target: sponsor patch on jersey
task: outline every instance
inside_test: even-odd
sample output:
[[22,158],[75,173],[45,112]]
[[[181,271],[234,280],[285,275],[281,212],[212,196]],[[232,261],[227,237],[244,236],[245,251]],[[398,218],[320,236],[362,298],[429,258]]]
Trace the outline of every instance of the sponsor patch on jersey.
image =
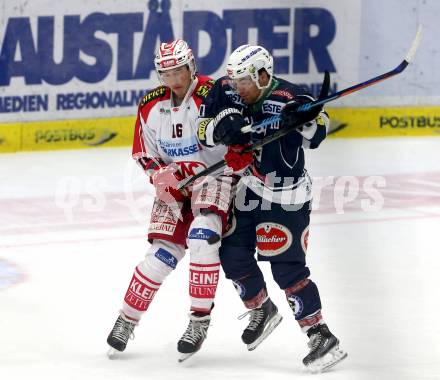
[[318,116],[315,120],[318,126],[325,126],[325,122],[323,117],[320,115],[318,115]]
[[177,163],[180,167],[180,171],[185,178],[189,176],[192,176],[197,174],[206,169],[208,167],[203,163],[195,161],[180,161]]
[[301,235],[301,245],[305,254],[307,251],[308,244],[309,232],[309,226],[307,226],[304,230]]
[[213,86],[205,85],[201,85],[197,90],[195,93],[195,95],[201,98],[206,98],[209,92],[212,87]]
[[280,114],[286,103],[269,100],[265,100],[262,105],[262,109],[263,113],[272,114],[276,114],[276,115]]
[[303,302],[302,302],[301,298],[295,295],[290,295],[287,297],[289,305],[291,308],[294,314],[295,318],[299,317],[301,314],[304,308]]
[[292,243],[292,237],[291,233],[288,228],[283,225],[276,223],[262,223],[256,226],[256,232],[258,253],[263,256],[271,257],[283,253],[290,247]]
[[200,152],[201,148],[196,138],[187,139],[183,139],[177,142],[170,140],[157,139],[157,142],[161,149],[166,154],[171,157],[178,157],[191,155]]
[[162,149],[168,156],[173,157],[187,156],[190,155],[197,153],[200,149],[198,144],[192,144],[194,145],[184,147],[176,148],[171,148],[161,147]]
[[293,94],[292,94],[286,90],[283,90],[279,89],[281,90],[276,90],[271,93],[271,95],[273,95],[283,97],[287,99],[288,100],[292,100],[294,98]]
[[217,234],[213,231],[209,229],[201,228],[193,228],[190,232],[188,236],[189,239],[202,240],[207,240],[216,235]]
[[155,253],[155,257],[173,269],[175,269],[177,265],[178,261],[172,254],[164,249],[160,248],[159,248],[157,252]]
[[241,105],[244,106],[244,103],[242,99],[239,94],[231,90],[227,91],[225,91],[226,96],[229,100],[235,104]]
[[7,288],[16,284],[24,281],[26,276],[16,265],[10,262],[0,259],[0,290]]
[[159,111],[161,115],[162,114],[167,114],[165,115],[169,114],[167,115],[171,114],[171,113],[170,109],[166,109],[162,107],[161,107]]
[[206,139],[206,128],[209,123],[212,119],[210,118],[205,118],[200,121],[198,125],[198,137],[200,141],[205,141]]
[[141,105],[142,106],[151,101],[164,95],[165,95],[166,89],[166,87],[162,86],[161,86],[149,92],[142,98]]

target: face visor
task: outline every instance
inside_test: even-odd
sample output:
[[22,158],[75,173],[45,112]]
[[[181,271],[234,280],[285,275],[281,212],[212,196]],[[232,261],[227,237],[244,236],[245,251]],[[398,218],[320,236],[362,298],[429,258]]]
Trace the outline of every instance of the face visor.
[[185,65],[183,66],[166,70],[158,70],[158,74],[160,81],[166,85],[167,87],[176,82],[180,82],[185,79],[185,75],[187,74],[188,66],[189,65]]
[[242,90],[248,90],[252,88],[256,83],[255,82],[251,77],[252,76],[246,76],[244,77],[235,79],[231,79],[231,83],[233,88],[237,91]]

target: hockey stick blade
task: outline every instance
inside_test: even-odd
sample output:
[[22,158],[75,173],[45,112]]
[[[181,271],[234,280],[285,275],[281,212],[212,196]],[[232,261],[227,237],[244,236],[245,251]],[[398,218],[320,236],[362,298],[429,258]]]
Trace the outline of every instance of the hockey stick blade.
[[405,61],[409,63],[411,63],[415,55],[421,40],[422,34],[422,30],[423,28],[421,24],[418,27],[416,35],[414,39],[411,47],[408,52],[407,56],[405,57]]
[[313,107],[319,106],[355,92],[356,92],[390,78],[403,72],[409,64],[413,59],[420,43],[422,32],[422,27],[423,26],[419,25],[416,35],[413,40],[410,48],[407,54],[401,63],[396,67],[392,70],[388,72],[365,81],[342,90],[324,98],[303,105],[299,107],[298,111],[306,111]]

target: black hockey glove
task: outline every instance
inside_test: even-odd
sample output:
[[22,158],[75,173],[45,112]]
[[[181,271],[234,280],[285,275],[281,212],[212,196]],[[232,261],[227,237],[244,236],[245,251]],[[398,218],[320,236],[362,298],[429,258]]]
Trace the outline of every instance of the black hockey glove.
[[293,101],[287,102],[280,115],[281,119],[281,126],[284,127],[297,126],[299,127],[303,125],[316,119],[322,110],[323,106],[314,107],[307,111],[298,112],[298,108],[303,104],[309,103],[313,101],[311,97],[307,95],[297,95]]
[[243,133],[240,129],[247,125],[239,110],[235,108],[223,108],[213,120],[214,127],[213,138],[215,144],[220,143],[228,146],[240,144],[241,145],[249,143],[251,138],[251,132]]

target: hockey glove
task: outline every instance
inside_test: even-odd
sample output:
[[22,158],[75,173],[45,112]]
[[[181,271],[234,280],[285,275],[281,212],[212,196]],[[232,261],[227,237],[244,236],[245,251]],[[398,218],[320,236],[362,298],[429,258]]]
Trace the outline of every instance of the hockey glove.
[[179,190],[176,189],[177,184],[183,179],[183,177],[178,170],[178,166],[174,164],[170,164],[157,170],[152,174],[151,178],[156,191],[156,197],[166,203],[179,202],[183,202],[186,194],[184,194]]
[[245,152],[243,150],[250,146],[250,144],[245,145],[232,145],[228,147],[228,150],[224,157],[227,165],[232,168],[235,173],[245,168],[251,164],[253,160],[253,151]]
[[281,126],[284,127],[298,126],[299,127],[307,123],[312,121],[318,117],[324,106],[321,106],[314,107],[307,111],[303,111],[299,112],[298,109],[301,105],[314,101],[311,97],[307,95],[297,95],[293,101],[287,102],[280,115],[281,119]]
[[250,142],[251,136],[251,132],[244,133],[240,130],[247,125],[239,110],[235,108],[223,108],[213,120],[214,130],[213,135],[214,143],[220,143],[227,146],[241,144],[245,144]]

